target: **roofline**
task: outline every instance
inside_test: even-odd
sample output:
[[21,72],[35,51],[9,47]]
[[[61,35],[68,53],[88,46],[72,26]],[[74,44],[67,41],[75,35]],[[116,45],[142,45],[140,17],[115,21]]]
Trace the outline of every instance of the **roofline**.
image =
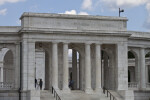
[[61,14],[47,13],[36,13],[28,12],[24,12],[20,18],[21,19],[24,17],[36,17],[51,18],[59,18],[74,19],[81,19],[86,20],[90,19],[91,20],[106,20],[121,21],[127,21],[129,20],[125,17],[121,17],[111,16],[101,16],[97,15],[99,16],[87,15],[75,15],[65,14]]

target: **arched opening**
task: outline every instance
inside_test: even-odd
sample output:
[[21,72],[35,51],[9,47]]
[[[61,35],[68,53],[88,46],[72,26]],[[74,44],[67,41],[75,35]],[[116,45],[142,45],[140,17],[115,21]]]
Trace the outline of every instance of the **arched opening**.
[[145,56],[145,60],[146,72],[146,77],[147,81],[146,79],[147,83],[150,83],[150,63],[149,65],[150,57],[150,52],[148,52]]
[[107,55],[109,54],[105,51],[103,49],[101,52],[101,60],[102,64],[101,62],[102,66],[102,87],[104,87],[108,89],[109,89],[109,67],[110,63],[109,65],[110,59],[108,58],[111,58]]
[[79,56],[79,52],[77,50],[73,49],[69,49],[68,52],[69,67],[69,88],[72,90],[80,90],[80,86],[81,88],[80,83],[80,74],[79,61],[80,57]]
[[115,56],[116,52],[115,49],[115,45],[111,44],[112,45],[107,44],[103,44],[101,48],[102,48],[101,51],[101,60],[102,64],[101,62],[102,66],[101,64],[102,68],[102,87],[103,87],[109,90],[115,90],[117,88],[116,79],[117,75],[116,74],[116,54]]
[[3,82],[6,83],[14,83],[14,76],[15,78],[14,73],[14,65],[13,58],[13,54],[11,50],[8,50],[5,55],[3,61],[4,62],[3,65],[4,66],[3,69],[4,67],[3,72],[4,70],[3,75]]
[[[50,75],[51,77],[50,73],[51,75],[50,68],[51,63],[50,56],[50,52],[47,50],[50,50],[49,47],[50,44],[48,43],[44,43],[38,42],[36,43],[35,58],[35,80],[36,78],[38,83],[39,83],[40,79],[41,79],[43,83],[42,86],[42,90],[46,90],[50,89],[50,83],[51,85],[50,81],[51,83],[50,78],[51,80]],[[39,87],[41,86],[37,85],[35,88],[39,90],[41,88]]]
[[136,81],[135,78],[135,72],[136,60],[135,55],[132,51],[128,51],[128,82],[130,83],[131,82],[135,82]]
[[49,68],[50,63],[50,59],[49,54],[47,50],[45,50],[45,88],[43,89],[48,90],[50,86],[49,87],[49,82],[51,82],[50,79],[50,74],[49,76],[50,72],[49,73],[50,69],[50,66]]

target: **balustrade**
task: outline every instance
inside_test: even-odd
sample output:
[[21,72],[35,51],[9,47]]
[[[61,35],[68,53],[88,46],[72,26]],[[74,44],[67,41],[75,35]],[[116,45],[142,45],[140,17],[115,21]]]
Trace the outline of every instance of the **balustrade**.
[[146,88],[150,88],[150,83],[146,83]]
[[138,88],[138,83],[136,82],[128,82],[128,88]]
[[0,90],[8,90],[13,88],[14,87],[13,83],[9,82],[0,82]]

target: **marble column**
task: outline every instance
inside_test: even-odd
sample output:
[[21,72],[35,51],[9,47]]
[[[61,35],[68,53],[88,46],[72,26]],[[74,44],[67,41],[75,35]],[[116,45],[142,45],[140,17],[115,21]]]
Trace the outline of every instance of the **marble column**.
[[76,50],[72,50],[72,80],[74,81],[73,88],[73,89],[77,89],[77,51]]
[[69,92],[70,90],[68,86],[69,82],[68,80],[69,78],[69,68],[68,55],[68,43],[63,43],[63,86],[62,90],[65,92]]
[[85,92],[87,93],[91,93],[92,92],[91,83],[91,54],[90,56],[91,52],[90,51],[91,47],[90,49],[90,44],[86,43],[85,46]]
[[99,91],[97,92],[102,91],[101,86],[101,80],[102,82],[101,75],[101,48],[100,44],[96,44],[95,49],[95,54],[96,60],[95,58],[96,62],[95,60],[96,65],[95,63],[96,67],[96,91]]
[[0,79],[1,78],[0,82],[3,82],[3,67],[0,68],[1,72],[0,76],[1,75]]
[[140,89],[143,89],[141,90],[146,89],[146,77],[145,64],[145,49],[144,48],[140,48],[140,69],[141,67],[140,71],[141,69],[140,77],[141,75],[140,80]]
[[52,79],[53,79],[52,82],[52,86],[56,89],[58,89],[58,43],[57,42],[53,42],[52,45],[52,69],[53,67],[52,71],[53,69],[52,74],[53,72]]

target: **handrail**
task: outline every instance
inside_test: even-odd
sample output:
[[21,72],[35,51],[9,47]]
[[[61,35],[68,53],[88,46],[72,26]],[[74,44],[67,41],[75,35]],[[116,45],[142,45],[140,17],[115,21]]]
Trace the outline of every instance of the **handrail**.
[[52,94],[54,94],[54,98],[56,98],[56,100],[61,100],[55,89],[52,87]]
[[103,92],[105,95],[105,91],[107,93],[107,97],[110,97],[110,100],[117,100],[110,92],[110,91],[105,88],[103,88]]

